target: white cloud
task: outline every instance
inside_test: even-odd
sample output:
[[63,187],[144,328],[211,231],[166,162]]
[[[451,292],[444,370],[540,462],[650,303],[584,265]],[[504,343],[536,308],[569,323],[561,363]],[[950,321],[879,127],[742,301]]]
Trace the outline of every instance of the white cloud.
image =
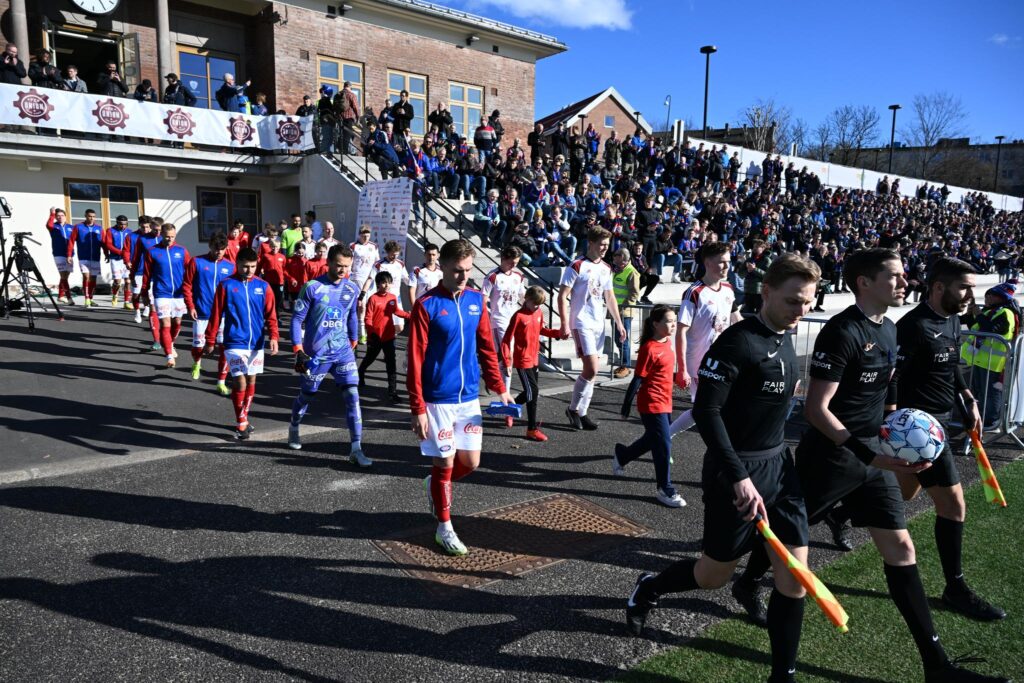
[[995,33],[987,40],[999,47],[1015,47],[1020,45],[1022,40],[1022,36],[1013,36],[1003,33]]
[[531,19],[557,26],[586,29],[599,28],[614,30],[627,30],[631,28],[632,12],[626,6],[626,0],[465,0],[462,4],[479,13],[486,7],[495,7],[521,19]]

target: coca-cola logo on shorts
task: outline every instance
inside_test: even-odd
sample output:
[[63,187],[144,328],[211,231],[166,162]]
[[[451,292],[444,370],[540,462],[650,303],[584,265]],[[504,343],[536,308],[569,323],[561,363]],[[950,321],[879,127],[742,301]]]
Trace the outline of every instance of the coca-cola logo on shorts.
[[115,102],[111,97],[97,102],[96,107],[92,112],[97,124],[102,127],[106,127],[111,133],[118,129],[122,129],[126,128],[126,123],[129,117],[122,103]]
[[469,434],[482,434],[482,429],[481,425],[471,424],[473,423],[469,423],[464,426],[464,433]]
[[28,119],[37,124],[42,120],[50,120],[50,114],[54,111],[54,107],[49,101],[49,96],[38,92],[36,89],[32,88],[27,91],[19,91],[17,94],[17,100],[13,102],[13,106],[19,111],[19,118]]
[[437,439],[439,441],[450,440],[454,437],[453,430],[450,428],[438,430]]
[[179,108],[168,111],[166,116],[163,121],[166,127],[168,134],[176,136],[180,140],[187,136],[192,136],[196,126],[195,122],[190,113]]
[[231,117],[227,128],[233,142],[242,144],[252,141],[255,130],[251,123],[242,116]]
[[277,123],[277,135],[280,143],[290,147],[300,144],[303,136],[303,134],[300,122],[289,117]]

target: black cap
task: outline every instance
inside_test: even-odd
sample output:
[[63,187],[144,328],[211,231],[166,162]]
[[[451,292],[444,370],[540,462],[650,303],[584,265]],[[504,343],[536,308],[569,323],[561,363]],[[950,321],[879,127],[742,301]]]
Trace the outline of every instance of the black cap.
[[178,80],[179,78],[177,74],[172,72],[168,73],[165,77],[165,79],[171,79]]

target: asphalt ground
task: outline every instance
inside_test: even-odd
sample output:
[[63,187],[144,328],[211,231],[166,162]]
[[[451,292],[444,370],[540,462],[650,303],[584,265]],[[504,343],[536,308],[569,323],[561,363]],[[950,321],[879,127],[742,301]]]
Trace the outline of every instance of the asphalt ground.
[[[424,680],[607,680],[641,659],[688,640],[719,619],[738,617],[738,608],[725,591],[695,593],[663,600],[648,638],[626,637],[622,623],[623,604],[638,573],[699,552],[703,512],[697,487],[703,447],[696,433],[681,434],[674,442],[674,481],[690,505],[678,511],[655,502],[650,458],[631,464],[622,479],[610,474],[611,444],[640,436],[639,420],[618,418],[623,385],[599,387],[590,413],[602,423],[597,433],[570,432],[563,422],[568,393],[545,396],[539,405],[550,441],[540,445],[522,440],[523,428],[486,421],[482,468],[455,486],[454,525],[460,516],[565,491],[584,498],[651,529],[650,535],[478,589],[446,588],[410,576],[371,544],[398,531],[430,524],[421,483],[429,468],[409,430],[408,412],[383,400],[381,365],[364,395],[364,449],[376,465],[361,471],[343,461],[348,444],[338,395],[325,388],[312,408],[303,451],[290,451],[280,438],[296,385],[287,354],[271,360],[259,386],[252,419],[258,430],[250,443],[230,441],[230,402],[212,392],[212,382],[192,383],[184,361],[176,371],[163,371],[160,353],[144,352],[148,333],[123,311],[71,309],[64,323],[43,319],[32,336],[20,320],[0,321],[3,471],[39,474],[83,470],[0,486],[0,681],[278,680],[339,681]],[[812,567],[835,558],[820,527],[812,530]],[[514,525],[485,541],[492,550],[513,550],[517,533]],[[972,459],[957,459],[967,482],[978,478]],[[996,462],[1015,456],[1011,450],[992,446],[989,454]],[[544,374],[541,389],[558,391],[561,387]],[[922,552],[934,552],[932,539],[917,539]],[[147,461],[139,453],[174,455]],[[132,465],[98,468],[113,461]]]

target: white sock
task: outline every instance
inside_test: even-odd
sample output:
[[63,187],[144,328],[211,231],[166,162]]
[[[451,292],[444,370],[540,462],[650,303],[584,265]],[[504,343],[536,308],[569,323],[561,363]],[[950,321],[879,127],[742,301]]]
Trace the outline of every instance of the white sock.
[[451,521],[448,521],[439,523],[437,531],[442,532],[446,531],[449,532],[454,532],[453,527]]
[[583,393],[590,382],[582,376],[578,376],[574,384],[571,401],[569,406],[570,410],[577,411],[582,398]]
[[686,430],[695,425],[695,421],[692,415],[692,410],[687,410],[680,414],[670,425],[670,436],[674,436],[680,432]]
[[581,393],[581,395],[577,409],[581,417],[587,414],[594,390],[594,382],[589,380],[584,380],[586,384]]

